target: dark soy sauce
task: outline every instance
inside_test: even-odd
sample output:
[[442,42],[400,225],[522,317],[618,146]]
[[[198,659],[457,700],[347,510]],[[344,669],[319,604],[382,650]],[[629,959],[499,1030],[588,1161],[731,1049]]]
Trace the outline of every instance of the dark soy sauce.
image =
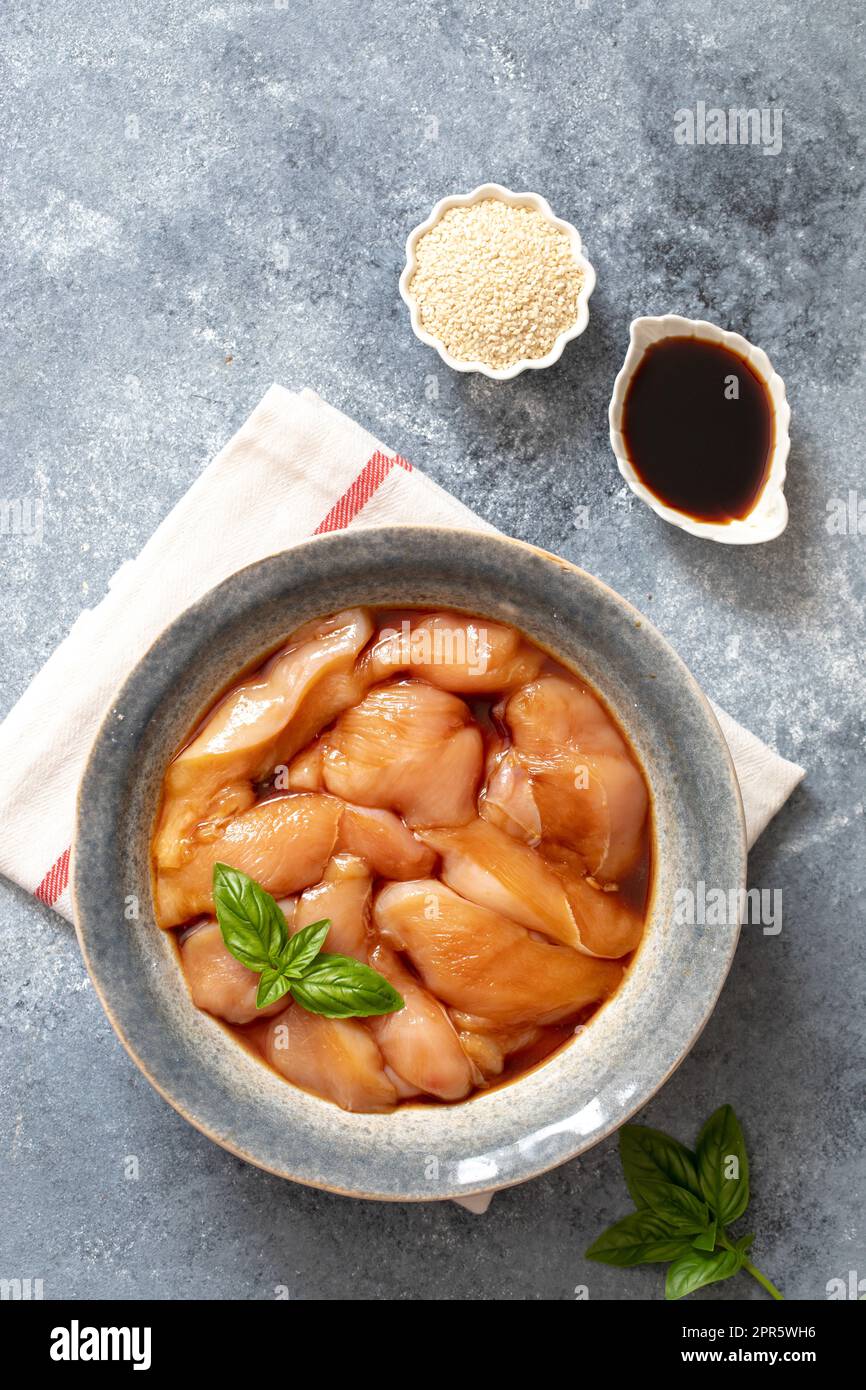
[[773,414],[765,383],[742,357],[719,344],[691,338],[671,337],[650,345],[631,380],[624,401],[623,430],[627,454],[642,483],[665,505],[703,521],[720,522],[744,518],[752,510],[766,480],[773,441]]

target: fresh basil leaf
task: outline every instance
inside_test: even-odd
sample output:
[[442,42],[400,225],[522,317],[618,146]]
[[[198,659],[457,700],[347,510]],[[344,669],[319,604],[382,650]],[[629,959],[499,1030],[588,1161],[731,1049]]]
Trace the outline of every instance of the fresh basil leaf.
[[364,1017],[388,1014],[404,1007],[404,1000],[388,981],[374,970],[352,958],[334,954],[319,954],[301,979],[293,982],[291,987],[295,1001],[310,1012],[333,1018]]
[[706,1203],[685,1188],[663,1181],[648,1181],[634,1177],[632,1194],[640,1207],[650,1208],[665,1221],[673,1232],[692,1235],[704,1231],[712,1218]]
[[[724,1227],[735,1221],[745,1212],[749,1200],[749,1167],[744,1138],[738,1121],[730,1105],[724,1105],[714,1112],[703,1128],[698,1140],[697,1161],[702,1194]],[[735,1159],[736,1176],[727,1176],[727,1170]]]
[[246,874],[223,863],[216,863],[213,872],[213,896],[217,918],[226,947],[236,958],[249,968],[260,972],[269,966],[277,969],[288,939],[288,930],[285,917],[272,896]]
[[266,967],[261,973],[257,990],[256,1009],[264,1009],[289,992],[292,983],[282,970]]
[[666,1274],[665,1298],[670,1301],[677,1300],[694,1291],[709,1284],[722,1281],[734,1275],[742,1268],[743,1255],[735,1250],[721,1249],[710,1254],[691,1249],[673,1261]]
[[647,1182],[667,1182],[685,1189],[698,1199],[703,1201],[695,1155],[677,1140],[651,1127],[636,1125],[626,1125],[619,1130],[619,1147],[627,1187],[637,1206],[644,1206],[648,1204],[639,1194],[640,1185]]
[[689,1239],[680,1234],[673,1234],[661,1217],[647,1207],[629,1215],[609,1228],[586,1250],[586,1258],[607,1264],[624,1267],[675,1259],[689,1249]]
[[280,967],[286,975],[293,979],[299,979],[303,977],[314,960],[318,956],[331,925],[330,919],[323,919],[301,929],[290,937],[281,956]]
[[754,1234],[748,1234],[741,1237],[734,1242],[735,1249],[745,1256],[754,1242],[755,1238]]
[[714,1251],[717,1235],[718,1225],[715,1219],[692,1241],[692,1247],[697,1250],[708,1252]]

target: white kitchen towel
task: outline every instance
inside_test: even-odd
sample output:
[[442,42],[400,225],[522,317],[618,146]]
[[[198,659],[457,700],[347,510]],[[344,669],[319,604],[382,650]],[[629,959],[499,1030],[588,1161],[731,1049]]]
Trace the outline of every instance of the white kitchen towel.
[[[86,757],[104,710],[139,657],[174,618],[216,584],[246,565],[309,537],[347,527],[405,523],[435,523],[491,532],[495,529],[308,389],[294,394],[274,384],[246,422],[158,527],[137,557],[121,565],[99,605],[84,611],[0,727],[0,871],[68,918],[72,918],[68,879],[76,792]],[[716,707],[741,785],[750,846],[803,777],[803,769],[783,759]]]

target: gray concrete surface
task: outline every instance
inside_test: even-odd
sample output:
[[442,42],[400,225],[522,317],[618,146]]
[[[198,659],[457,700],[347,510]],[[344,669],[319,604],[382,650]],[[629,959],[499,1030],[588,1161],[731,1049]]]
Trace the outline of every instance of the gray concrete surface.
[[[89,5],[11,0],[2,13],[2,498],[43,500],[44,543],[2,534],[2,711],[10,707],[85,604],[92,603],[273,381],[317,389],[502,528],[575,559],[641,607],[672,640],[706,689],[743,723],[808,768],[807,780],[751,855],[752,884],[784,892],[784,930],[774,938],[748,928],[722,1000],[696,1049],[642,1117],[687,1139],[723,1100],[739,1110],[752,1148],[755,1260],[793,1297],[824,1299],[829,1279],[866,1276],[864,1227],[863,600],[866,535],[828,533],[828,505],[857,488],[863,506],[863,16],[854,0],[821,6],[695,0],[567,3],[257,3]],[[448,1206],[403,1209],[348,1201],[286,1185],[231,1158],[192,1130],[152,1091],[120,1048],[87,982],[70,928],[3,882],[0,1276],[43,1278],[46,1296],[268,1299],[281,1284],[297,1299],[539,1299],[660,1297],[660,1268],[619,1271],[586,1263],[583,1248],[628,1206],[614,1141],[525,1188],[502,1194],[483,1219]],[[710,318],[761,343],[786,381],[793,411],[789,531],[767,548],[728,551],[667,528],[623,490],[606,441],[606,406],[634,314],[672,310]],[[589,330],[554,369],[503,385],[452,375],[412,337],[397,288],[405,235],[439,196],[490,178],[539,191],[582,230],[599,278]],[[674,111],[701,102],[783,109],[783,149],[675,144]],[[697,1297],[764,1297],[745,1276]],[[139,1181],[124,1178],[125,1156],[138,1156]]]

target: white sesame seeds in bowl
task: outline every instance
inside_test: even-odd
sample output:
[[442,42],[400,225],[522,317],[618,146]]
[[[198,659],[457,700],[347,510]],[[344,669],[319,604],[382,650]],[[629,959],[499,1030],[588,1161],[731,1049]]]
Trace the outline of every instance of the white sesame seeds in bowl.
[[486,183],[465,194],[441,198],[428,218],[410,232],[406,246],[406,263],[400,278],[400,293],[410,312],[412,328],[419,340],[436,349],[445,364],[459,372],[477,372],[495,380],[509,380],[525,370],[547,368],[559,359],[567,342],[583,333],[589,318],[588,302],[596,283],[594,268],[583,254],[580,234],[573,225],[555,216],[546,200],[532,192],[515,192],[495,183]]

